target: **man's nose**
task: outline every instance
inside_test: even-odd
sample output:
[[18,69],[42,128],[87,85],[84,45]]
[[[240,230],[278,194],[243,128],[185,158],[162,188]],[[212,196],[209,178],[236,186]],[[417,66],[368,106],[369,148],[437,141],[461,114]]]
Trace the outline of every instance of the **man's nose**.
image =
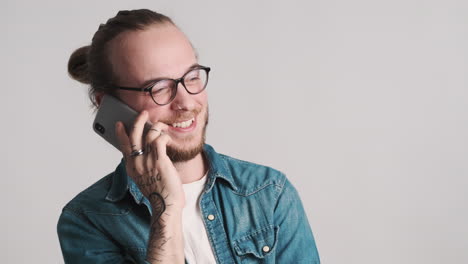
[[174,99],[171,103],[171,109],[174,110],[192,110],[194,107],[194,99],[192,95],[188,93],[188,92],[185,88],[181,82],[180,81],[177,85],[176,95]]

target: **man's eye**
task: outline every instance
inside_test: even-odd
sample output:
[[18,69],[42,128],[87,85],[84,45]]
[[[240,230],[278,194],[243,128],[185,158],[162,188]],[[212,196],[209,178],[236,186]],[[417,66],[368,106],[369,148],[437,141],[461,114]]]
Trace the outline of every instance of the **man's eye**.
[[194,77],[189,79],[185,82],[188,83],[192,83],[197,82],[201,79],[197,77]]
[[192,76],[188,78],[187,79],[186,77],[184,82],[187,83],[192,83],[199,82],[200,80],[200,76]]
[[163,80],[158,82],[157,82],[155,86],[153,87],[153,91],[155,91],[167,89],[171,89],[171,86],[173,86],[173,83],[171,81],[167,80]]
[[196,73],[192,73],[186,76],[185,79],[186,82],[195,81],[200,80],[200,76],[198,72],[198,70]]
[[169,93],[171,91],[170,87],[164,87],[160,88],[158,87],[157,89],[153,89],[152,94],[155,95],[159,95]]

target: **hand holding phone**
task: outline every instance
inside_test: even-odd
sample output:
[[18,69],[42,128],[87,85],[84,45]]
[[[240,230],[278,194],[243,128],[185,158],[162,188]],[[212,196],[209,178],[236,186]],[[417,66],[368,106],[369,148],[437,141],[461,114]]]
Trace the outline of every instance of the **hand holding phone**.
[[[185,201],[180,178],[172,162],[166,154],[166,147],[171,138],[166,134],[160,132],[166,131],[169,125],[159,122],[153,125],[148,119],[148,113],[139,113],[113,96],[105,95],[102,100],[93,123],[93,128],[95,132],[120,151],[122,152],[125,157],[130,157],[131,152],[135,150],[143,150],[143,155],[132,157],[126,160],[127,173],[137,184],[144,195],[148,198],[150,194],[160,186],[159,180],[166,186],[165,191],[165,197],[175,204],[182,204],[182,209]],[[118,126],[116,131],[116,122],[123,122],[124,128]],[[135,145],[135,149],[131,148]]]
[[[128,135],[120,121],[116,127],[116,134],[121,151],[126,158],[125,162],[127,173],[135,182],[143,194],[149,201],[155,211],[165,210],[167,209],[176,212],[183,209],[185,205],[185,197],[180,176],[173,163],[167,155],[166,150],[171,141],[170,137],[166,132],[169,126],[159,121],[151,127],[145,137],[143,134],[144,124],[146,124],[149,116],[147,111],[144,111],[137,116],[134,123],[132,131]],[[163,208],[170,204],[172,208]],[[138,154],[132,155],[137,152]]]

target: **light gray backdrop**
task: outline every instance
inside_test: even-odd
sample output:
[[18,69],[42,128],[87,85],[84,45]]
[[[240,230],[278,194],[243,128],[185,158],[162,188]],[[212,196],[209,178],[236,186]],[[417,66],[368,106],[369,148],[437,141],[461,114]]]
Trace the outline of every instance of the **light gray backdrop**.
[[151,8],[171,16],[189,36],[199,51],[201,62],[213,68],[209,92],[211,116],[207,140],[219,151],[243,159],[272,166],[285,172],[300,192],[315,235],[323,263],[468,263],[468,139],[468,99],[467,84],[468,62],[468,2],[464,0],[422,0],[234,1],[112,1],[3,1],[1,21],[1,56],[2,174],[1,263],[63,263],[55,228],[63,205],[80,191],[113,170],[120,158],[119,153],[95,135],[91,128],[93,116],[86,94],[86,87],[68,78],[66,68],[68,57],[74,49],[89,43],[98,25],[121,9]]

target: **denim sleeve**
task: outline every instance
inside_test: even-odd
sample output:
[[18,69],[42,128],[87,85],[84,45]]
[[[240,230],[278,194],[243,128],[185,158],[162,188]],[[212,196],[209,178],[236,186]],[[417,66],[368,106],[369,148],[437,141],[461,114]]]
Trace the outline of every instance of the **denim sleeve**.
[[65,263],[69,264],[80,263],[94,263],[99,264],[110,263],[114,264],[121,263],[135,263],[132,259],[122,254],[118,246],[95,227],[83,214],[65,209],[62,213],[58,222],[57,229],[59,239]]
[[275,225],[279,226],[278,237],[276,252],[276,263],[292,263],[299,264],[303,263],[312,264],[319,264],[320,261],[315,241],[302,204],[299,196],[296,190],[287,179],[279,196],[275,210]]

